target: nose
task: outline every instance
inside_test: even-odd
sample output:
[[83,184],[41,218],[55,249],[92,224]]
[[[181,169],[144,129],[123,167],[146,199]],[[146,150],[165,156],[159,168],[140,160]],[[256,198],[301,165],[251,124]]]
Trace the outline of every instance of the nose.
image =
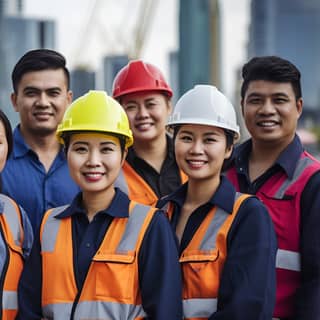
[[94,150],[89,150],[88,154],[88,158],[86,164],[87,166],[92,167],[99,167],[101,163],[100,155],[98,151]]
[[144,104],[141,104],[138,109],[137,116],[138,119],[145,118],[147,118],[149,115],[148,111]]
[[202,154],[203,152],[203,145],[201,141],[199,140],[194,140],[192,144],[190,149],[190,153],[193,154]]
[[258,109],[260,110],[258,110],[260,114],[266,114],[264,115],[274,114],[276,112],[275,107],[272,101],[270,100],[272,99],[266,99],[264,103],[262,104],[261,108]]
[[40,93],[36,102],[36,105],[42,107],[46,107],[50,106],[50,100],[48,96],[45,92],[41,92],[43,93]]

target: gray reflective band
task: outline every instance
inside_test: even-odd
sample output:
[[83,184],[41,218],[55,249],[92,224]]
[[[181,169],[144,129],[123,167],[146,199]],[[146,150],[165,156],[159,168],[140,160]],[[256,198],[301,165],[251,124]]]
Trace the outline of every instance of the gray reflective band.
[[52,210],[44,225],[43,230],[41,244],[41,248],[42,252],[53,252],[55,247],[57,235],[60,227],[61,220],[54,217],[58,214],[65,210],[68,206],[69,205],[65,205],[65,206],[58,207],[53,209]]
[[2,302],[4,311],[5,310],[17,310],[18,308],[17,292],[15,291],[3,291],[3,300]]
[[117,178],[114,184],[114,186],[119,188],[122,191],[128,195],[129,193],[129,188],[126,180],[125,177],[123,168],[122,168],[119,173]]
[[133,209],[128,220],[124,233],[120,242],[117,248],[117,253],[125,253],[131,251],[135,249],[137,240],[141,231],[142,226],[149,211],[151,207],[144,205],[140,204],[136,204]]
[[42,309],[43,315],[45,319],[70,319],[73,303],[59,303],[55,304],[51,304],[43,306]]
[[183,317],[186,318],[207,318],[211,316],[217,309],[217,299],[211,298],[213,299],[202,299],[199,298],[195,299],[187,299],[183,300]]
[[273,316],[272,320],[280,320],[280,318],[274,318]]
[[[214,249],[216,245],[216,238],[219,231],[221,227],[230,215],[229,213],[218,207],[212,220],[211,221],[202,241],[199,249],[204,251],[208,251]],[[236,192],[235,201],[240,197],[241,193]]]
[[6,222],[7,222],[12,233],[14,239],[14,243],[18,246],[22,245],[21,241],[22,241],[21,231],[20,226],[21,228],[21,223],[18,216],[16,208],[12,202],[7,196],[0,194],[0,209],[1,213],[5,215]]
[[285,193],[289,186],[296,182],[301,175],[305,168],[309,165],[313,163],[313,160],[309,158],[305,157],[307,158],[300,158],[297,165],[292,178],[290,179],[286,179],[281,186],[274,196],[274,197],[278,199],[282,199]]
[[92,301],[93,302],[86,301],[83,302],[79,302],[77,306],[74,318],[77,319],[100,319],[117,320],[122,319],[133,320],[137,318],[137,317],[142,318],[147,317],[141,305],[122,304],[120,303],[112,302]]
[[280,249],[277,250],[276,259],[276,268],[278,268],[295,271],[299,271],[301,270],[300,259],[300,254],[297,252]]

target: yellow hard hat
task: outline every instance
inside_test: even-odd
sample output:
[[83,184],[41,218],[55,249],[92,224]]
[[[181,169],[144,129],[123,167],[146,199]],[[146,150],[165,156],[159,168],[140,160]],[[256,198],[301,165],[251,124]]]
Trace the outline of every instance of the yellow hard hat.
[[64,144],[64,140],[63,136],[68,132],[76,132],[89,131],[116,134],[125,137],[125,146],[128,147],[133,144],[133,136],[129,126],[129,122],[126,114],[121,105],[116,100],[109,96],[105,91],[92,90],[75,100],[67,109],[61,122],[58,126],[56,134],[59,140]]

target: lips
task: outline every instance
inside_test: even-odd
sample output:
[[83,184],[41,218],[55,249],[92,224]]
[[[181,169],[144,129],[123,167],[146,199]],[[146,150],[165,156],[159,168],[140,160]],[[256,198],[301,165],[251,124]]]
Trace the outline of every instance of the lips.
[[106,173],[98,172],[86,172],[82,174],[85,176],[86,180],[90,181],[91,182],[95,182],[101,179],[101,177]]
[[154,125],[152,124],[154,123],[147,122],[145,123],[139,123],[135,125],[135,128],[138,130],[147,130]]
[[188,161],[188,159],[186,160],[188,164],[190,167],[195,169],[203,167],[207,162],[208,161],[202,160],[193,160],[189,159]]
[[265,121],[261,121],[257,122],[257,124],[258,126],[267,128],[277,126],[275,125],[279,125],[279,122],[278,121],[270,120],[263,120]]

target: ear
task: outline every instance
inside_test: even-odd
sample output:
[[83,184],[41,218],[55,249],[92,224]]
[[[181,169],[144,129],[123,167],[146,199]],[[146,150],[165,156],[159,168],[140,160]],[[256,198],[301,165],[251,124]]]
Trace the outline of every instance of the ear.
[[18,112],[19,112],[17,104],[17,94],[14,92],[10,94],[12,95],[10,96],[12,105],[15,111]]
[[241,103],[240,101],[241,107],[241,111],[243,118],[244,116],[244,99],[241,99]]
[[122,167],[125,161],[126,157],[128,153],[128,149],[126,147],[123,151],[121,162],[121,167]]
[[69,91],[68,89],[67,96],[68,105],[70,105],[73,99],[73,93],[70,89]]
[[232,146],[227,147],[225,152],[225,156],[224,159],[229,159],[231,157],[233,150],[234,145],[230,145]]
[[303,107],[303,99],[301,98],[299,98],[296,103],[298,113],[298,117],[299,119],[302,113]]

